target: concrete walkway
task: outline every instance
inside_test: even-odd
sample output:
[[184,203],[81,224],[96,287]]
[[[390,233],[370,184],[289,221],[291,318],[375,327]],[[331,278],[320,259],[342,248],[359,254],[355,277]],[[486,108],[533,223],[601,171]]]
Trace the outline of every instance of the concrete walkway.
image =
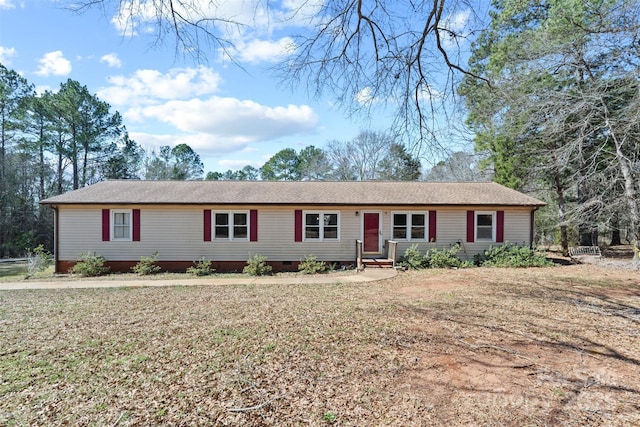
[[138,278],[132,279],[125,279],[112,276],[98,280],[89,278],[85,279],[68,279],[45,281],[37,281],[25,280],[17,282],[0,282],[0,290],[39,289],[106,288],[129,287],[193,286],[253,284],[259,285],[280,284],[317,284],[334,283],[338,284],[370,282],[392,278],[397,275],[397,271],[393,269],[370,268],[358,273],[330,274],[283,276],[264,276],[256,277],[239,274],[235,277],[212,277],[198,278],[192,277],[164,279],[153,278],[147,280]]

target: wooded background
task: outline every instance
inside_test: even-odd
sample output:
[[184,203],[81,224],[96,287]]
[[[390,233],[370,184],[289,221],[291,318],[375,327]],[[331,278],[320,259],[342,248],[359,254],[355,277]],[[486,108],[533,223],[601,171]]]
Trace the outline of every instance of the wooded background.
[[[353,139],[329,141],[324,148],[285,149],[277,153],[259,169],[249,166],[237,171],[204,173],[200,156],[185,144],[147,152],[128,136],[121,115],[75,80],[62,81],[58,90],[37,94],[33,86],[13,70],[0,66],[0,258],[19,256],[39,244],[52,248],[52,210],[39,206],[41,199],[107,179],[368,180],[372,179],[483,180],[491,179],[544,200],[549,204],[537,214],[537,244],[581,245],[637,243],[640,224],[639,188],[640,166],[640,5],[635,0],[493,0],[486,16],[475,16],[468,28],[458,29],[446,20],[457,11],[486,9],[486,2],[445,0],[352,2],[326,0],[317,11],[315,32],[296,38],[296,49],[283,65],[283,80],[293,86],[302,84],[314,94],[338,93],[351,113],[357,113],[353,100],[365,87],[374,98],[397,107],[397,119],[392,129],[363,131]],[[173,32],[176,42],[199,56],[198,34],[214,39],[232,55],[232,48],[220,35],[211,16],[191,4],[188,15],[179,13],[185,2],[155,1],[159,35]],[[432,133],[435,117],[448,119],[451,127],[467,126],[475,152],[455,152]],[[424,170],[421,160],[436,153],[444,160]],[[106,0],[78,3],[84,7],[112,3]],[[132,6],[128,11],[132,20],[141,12]],[[465,120],[456,119],[451,110],[463,111]],[[374,106],[359,103],[356,108],[365,110]]]

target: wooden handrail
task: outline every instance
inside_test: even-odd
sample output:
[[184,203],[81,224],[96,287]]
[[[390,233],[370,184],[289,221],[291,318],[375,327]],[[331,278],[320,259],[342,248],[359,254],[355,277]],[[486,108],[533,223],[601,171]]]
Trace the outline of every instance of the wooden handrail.
[[362,257],[363,259],[363,242],[360,240],[356,240],[356,261],[357,271],[362,271],[364,267],[363,264]]
[[397,253],[397,248],[398,242],[389,240],[387,243],[387,258],[391,260],[392,262],[393,267],[395,267],[396,263]]

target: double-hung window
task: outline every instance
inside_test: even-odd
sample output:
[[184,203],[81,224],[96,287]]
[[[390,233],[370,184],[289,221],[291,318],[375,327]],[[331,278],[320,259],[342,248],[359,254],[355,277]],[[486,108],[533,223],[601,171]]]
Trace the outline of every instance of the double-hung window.
[[339,240],[339,214],[336,212],[305,212],[303,216],[304,220],[304,236],[305,240],[317,240],[321,241],[326,240]]
[[496,241],[496,226],[495,212],[484,212],[477,211],[475,214],[475,241]]
[[396,240],[407,240],[405,241],[419,240],[423,241],[427,239],[427,212],[394,212],[392,215],[392,238]]
[[132,210],[111,210],[111,240],[132,241]]
[[213,219],[214,239],[239,240],[247,240],[249,235],[249,231],[248,212],[213,212]]

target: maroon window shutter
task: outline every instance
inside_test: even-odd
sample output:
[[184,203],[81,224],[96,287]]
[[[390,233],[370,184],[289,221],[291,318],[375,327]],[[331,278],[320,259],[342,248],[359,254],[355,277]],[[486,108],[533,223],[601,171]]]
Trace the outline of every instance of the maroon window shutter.
[[302,230],[303,226],[302,215],[302,210],[295,210],[295,242],[301,242],[302,240]]
[[110,209],[102,209],[102,241],[110,241]]
[[431,243],[436,241],[436,227],[437,223],[436,216],[436,212],[434,209],[433,211],[429,211],[428,224],[429,229],[428,230],[428,239]]
[[133,241],[140,241],[140,209],[133,209],[132,213],[133,217],[133,228],[132,233]]
[[467,211],[467,242],[474,242],[475,232],[475,212],[473,211]]
[[212,233],[212,217],[211,210],[209,209],[205,209],[204,212],[203,216],[204,226],[204,241],[211,241]]
[[250,211],[250,241],[254,242],[259,240],[258,239],[258,211],[254,209]]
[[496,242],[504,242],[504,211],[497,211],[497,215],[496,236]]

